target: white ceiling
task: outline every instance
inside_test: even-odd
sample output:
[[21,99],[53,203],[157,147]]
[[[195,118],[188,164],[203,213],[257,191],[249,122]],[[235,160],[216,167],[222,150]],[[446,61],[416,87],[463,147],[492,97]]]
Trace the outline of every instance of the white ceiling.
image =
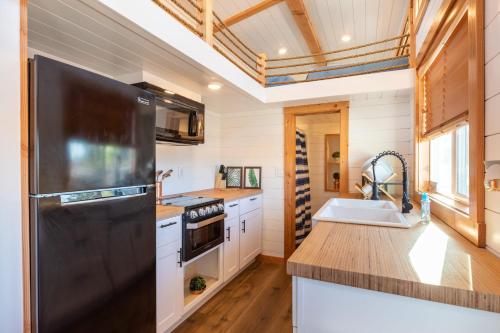
[[[318,36],[323,51],[331,51],[368,43],[396,36],[400,34],[408,8],[408,0],[304,0],[307,9]],[[257,53],[266,52],[269,58],[277,58],[279,47],[286,47],[289,51],[284,57],[310,54],[309,50],[303,39],[285,2],[282,2],[232,26],[232,30]],[[214,9],[218,15],[225,19],[247,8],[260,2],[262,0],[214,0]],[[341,42],[341,36],[345,34],[353,36],[350,42]]]

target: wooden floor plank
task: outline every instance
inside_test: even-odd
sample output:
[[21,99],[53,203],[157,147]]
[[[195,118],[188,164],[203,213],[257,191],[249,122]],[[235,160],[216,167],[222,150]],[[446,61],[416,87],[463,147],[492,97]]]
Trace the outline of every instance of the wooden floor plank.
[[292,332],[291,315],[291,278],[286,273],[286,269],[284,264],[265,263],[256,261],[240,274],[209,301],[192,315],[173,332],[178,333],[187,332],[191,333],[242,332]]

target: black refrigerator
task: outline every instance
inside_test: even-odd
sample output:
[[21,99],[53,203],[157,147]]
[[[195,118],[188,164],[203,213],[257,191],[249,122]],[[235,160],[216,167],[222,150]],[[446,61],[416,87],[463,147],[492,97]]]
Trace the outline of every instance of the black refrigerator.
[[155,100],[153,95],[141,89],[65,64],[40,56],[36,56],[30,62],[30,227],[32,332],[155,332],[156,325],[155,230],[155,194],[154,183],[155,161]]

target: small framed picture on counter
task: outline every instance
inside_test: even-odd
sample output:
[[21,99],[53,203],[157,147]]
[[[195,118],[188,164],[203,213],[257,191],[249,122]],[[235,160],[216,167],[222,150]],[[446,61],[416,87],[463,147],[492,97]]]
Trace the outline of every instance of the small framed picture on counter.
[[262,168],[260,167],[245,167],[244,170],[244,188],[251,189],[260,189],[261,187],[261,172]]
[[226,169],[227,174],[226,181],[226,188],[241,188],[242,186],[243,172],[243,168],[241,167],[232,167],[228,166]]

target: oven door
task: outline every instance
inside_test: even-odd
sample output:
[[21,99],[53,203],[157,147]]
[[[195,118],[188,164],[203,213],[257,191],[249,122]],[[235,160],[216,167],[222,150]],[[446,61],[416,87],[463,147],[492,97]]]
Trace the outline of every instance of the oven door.
[[216,246],[224,242],[224,222],[225,214],[221,214],[210,218],[196,222],[190,223],[184,223],[183,230],[183,261],[188,261]]

